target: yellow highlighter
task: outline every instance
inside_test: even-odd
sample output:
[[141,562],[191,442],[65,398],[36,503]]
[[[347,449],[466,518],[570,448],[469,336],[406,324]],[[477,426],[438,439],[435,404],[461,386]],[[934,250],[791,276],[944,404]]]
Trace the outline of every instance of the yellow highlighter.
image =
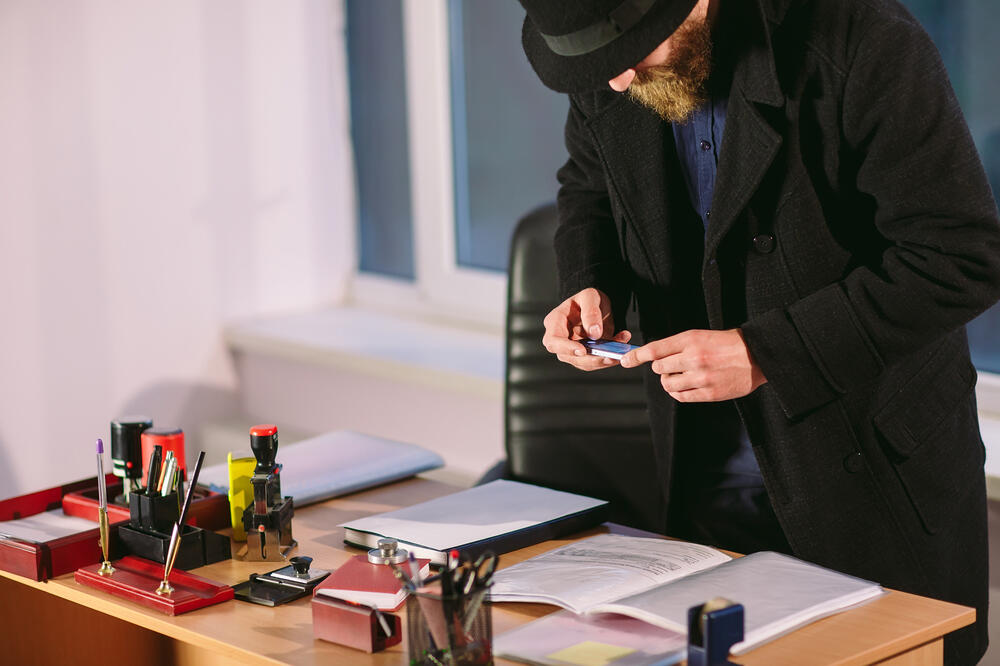
[[243,514],[245,510],[253,501],[253,493],[251,480],[256,464],[256,459],[252,457],[233,458],[233,453],[229,452],[227,457],[228,465],[229,484],[228,493],[233,531],[233,540],[238,541],[247,541],[247,536],[243,524]]

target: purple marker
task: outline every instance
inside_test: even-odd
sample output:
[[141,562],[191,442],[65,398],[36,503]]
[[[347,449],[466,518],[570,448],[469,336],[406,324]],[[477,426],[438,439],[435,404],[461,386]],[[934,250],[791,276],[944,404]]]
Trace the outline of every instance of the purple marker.
[[109,560],[109,524],[107,512],[106,482],[103,463],[103,454],[104,448],[102,439],[98,438],[96,442],[98,482],[98,497],[99,505],[98,510],[100,533],[100,541],[103,557],[103,561],[98,573],[104,576],[111,576],[115,571]]
[[106,510],[107,506],[106,491],[106,484],[103,463],[103,456],[104,448],[102,439],[98,438],[96,441],[97,455],[98,484],[99,506],[100,509]]

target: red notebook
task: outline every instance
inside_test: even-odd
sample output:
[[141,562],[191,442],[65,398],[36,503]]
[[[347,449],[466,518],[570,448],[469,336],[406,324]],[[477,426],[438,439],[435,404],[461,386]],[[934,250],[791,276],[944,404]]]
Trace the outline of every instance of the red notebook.
[[[406,599],[407,593],[395,575],[391,566],[369,563],[367,555],[363,554],[354,557],[332,573],[314,589],[314,595],[323,595],[376,607],[383,611],[392,611],[398,609]],[[430,559],[416,559],[422,579],[428,577],[430,572]],[[409,568],[409,563],[402,563],[401,567],[406,572]]]

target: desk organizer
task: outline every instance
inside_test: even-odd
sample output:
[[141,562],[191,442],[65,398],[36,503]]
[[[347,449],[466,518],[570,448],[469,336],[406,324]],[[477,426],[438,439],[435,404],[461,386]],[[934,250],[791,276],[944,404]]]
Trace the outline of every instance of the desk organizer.
[[[134,493],[130,495],[130,519],[128,523],[119,527],[119,538],[128,553],[162,564],[165,563],[173,525],[179,519],[178,493],[174,492],[165,496]],[[231,558],[230,538],[185,523],[182,527],[180,544],[174,565],[175,569],[187,570]]]
[[[99,542],[99,531],[96,521],[96,500],[93,519],[95,524],[93,529],[43,542],[29,542],[0,538],[0,569],[38,581],[42,581],[71,572],[84,565],[99,562],[103,559]],[[60,508],[63,500],[67,495],[92,487],[96,490],[97,477],[0,501],[0,521],[13,520]],[[122,551],[117,535],[118,529],[128,518],[128,514],[112,514],[109,510],[110,527],[109,534],[111,556]],[[116,478],[109,474],[108,479]]]
[[170,573],[170,583],[175,591],[168,596],[159,595],[155,591],[163,579],[163,566],[136,557],[128,556],[112,562],[115,572],[109,576],[103,576],[97,572],[101,564],[93,564],[77,570],[74,577],[78,583],[104,591],[123,599],[131,601],[169,615],[177,615],[233,599],[234,591],[232,587],[175,569]]
[[488,592],[484,591],[474,600],[454,596],[448,597],[418,590],[407,597],[407,633],[409,664],[413,666],[488,666],[494,663],[492,648],[492,620]]
[[[230,527],[229,508],[228,497],[224,494],[215,492],[201,486],[196,486],[186,522],[191,525],[210,530],[220,530]],[[68,515],[80,517],[97,522],[97,486],[95,478],[90,483],[75,491],[67,493],[62,500],[64,512]],[[109,519],[113,521],[130,520],[130,507],[114,504],[109,501],[108,506]],[[119,478],[109,474],[107,489],[109,498],[118,496],[121,492],[122,485]],[[131,493],[130,498],[136,496],[142,493]]]

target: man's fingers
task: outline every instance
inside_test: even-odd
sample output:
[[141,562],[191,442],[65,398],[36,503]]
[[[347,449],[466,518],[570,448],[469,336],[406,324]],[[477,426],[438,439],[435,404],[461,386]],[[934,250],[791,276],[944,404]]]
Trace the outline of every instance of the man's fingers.
[[679,402],[686,403],[694,403],[717,402],[727,398],[718,395],[714,389],[700,388],[690,390],[675,392],[668,392],[670,396]]
[[685,366],[684,354],[673,354],[663,358],[659,358],[653,361],[650,366],[653,372],[662,375],[669,375],[684,372],[691,369]]
[[542,341],[544,347],[548,352],[558,355],[574,356],[583,357],[587,355],[586,348],[580,343],[571,339],[546,333]]
[[574,298],[580,309],[580,316],[582,327],[588,337],[595,340],[602,339],[604,333],[606,313],[602,311],[602,293],[595,289],[585,289]]
[[586,371],[591,371],[613,366],[619,363],[615,360],[601,357],[593,356],[580,357],[572,355],[557,355],[558,359],[578,369]]
[[672,337],[654,341],[640,347],[628,353],[623,357],[622,362],[623,367],[634,367],[643,363],[649,362],[675,354],[677,354],[684,350],[682,342],[677,340],[678,336],[672,336]]
[[627,343],[632,339],[632,334],[627,330],[622,330],[615,335],[612,340],[623,343]]
[[668,393],[674,393],[706,388],[708,383],[708,377],[705,373],[697,372],[687,372],[678,374],[665,374],[660,377],[660,382],[664,390]]

